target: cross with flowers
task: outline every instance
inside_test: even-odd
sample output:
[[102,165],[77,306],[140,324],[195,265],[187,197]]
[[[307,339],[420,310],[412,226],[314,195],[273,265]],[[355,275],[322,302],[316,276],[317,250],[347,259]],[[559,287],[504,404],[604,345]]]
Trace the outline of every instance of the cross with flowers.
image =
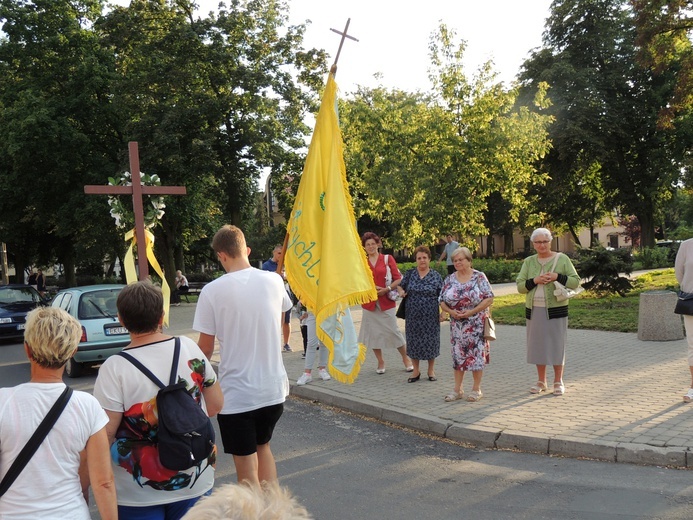
[[149,271],[147,255],[145,251],[146,240],[143,195],[186,195],[186,186],[142,186],[139,165],[138,142],[129,142],[129,151],[130,169],[132,177],[132,184],[127,186],[85,185],[84,190],[86,194],[126,195],[131,193],[133,200],[135,227],[135,240],[138,245],[138,256],[139,280],[146,280],[149,276]]

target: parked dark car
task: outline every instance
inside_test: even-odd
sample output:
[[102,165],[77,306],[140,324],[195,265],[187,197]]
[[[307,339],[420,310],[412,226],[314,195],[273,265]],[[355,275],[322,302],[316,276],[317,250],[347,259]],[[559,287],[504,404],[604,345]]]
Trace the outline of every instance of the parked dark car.
[[59,291],[52,300],[51,305],[65,310],[79,321],[82,327],[82,337],[76,353],[67,363],[65,372],[69,378],[79,377],[85,367],[101,363],[111,356],[121,351],[123,347],[130,343],[129,331],[118,322],[116,302],[119,293],[125,285],[113,285],[94,285],[70,288]]
[[8,285],[0,286],[0,339],[21,338],[23,337],[27,313],[38,306],[48,304],[33,287],[27,285],[17,284]]

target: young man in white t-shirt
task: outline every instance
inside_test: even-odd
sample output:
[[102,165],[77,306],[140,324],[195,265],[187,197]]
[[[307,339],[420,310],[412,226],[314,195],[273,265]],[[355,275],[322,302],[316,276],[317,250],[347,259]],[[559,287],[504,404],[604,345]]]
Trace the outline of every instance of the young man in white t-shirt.
[[283,403],[289,393],[289,384],[279,348],[282,331],[281,316],[293,306],[279,274],[252,268],[247,257],[250,252],[241,229],[227,224],[215,234],[212,246],[226,272],[223,276],[206,285],[200,293],[192,328],[200,333],[198,345],[208,358],[213,355],[215,338],[219,340],[220,350],[219,379],[224,396],[224,406],[218,418],[225,453],[232,453],[239,483],[247,479],[251,484],[277,480],[276,465],[269,445],[275,425],[283,412]]

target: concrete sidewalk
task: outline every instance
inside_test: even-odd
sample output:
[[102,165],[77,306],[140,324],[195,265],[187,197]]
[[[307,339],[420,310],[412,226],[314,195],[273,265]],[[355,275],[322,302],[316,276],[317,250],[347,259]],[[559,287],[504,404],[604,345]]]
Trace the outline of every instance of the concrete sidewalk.
[[[569,329],[564,380],[566,394],[558,398],[551,394],[531,395],[528,390],[536,380],[536,369],[526,363],[525,327],[497,325],[497,339],[491,346],[490,363],[485,370],[482,385],[484,397],[476,404],[463,400],[447,403],[442,398],[453,389],[454,379],[449,348],[449,323],[441,324],[441,356],[437,358],[435,372],[439,381],[431,382],[426,379],[426,362],[421,362],[422,378],[418,383],[407,383],[407,374],[396,350],[383,351],[386,362],[386,374],[376,375],[376,357],[369,351],[357,381],[351,385],[319,380],[315,366],[313,382],[301,387],[294,384],[303,371],[302,343],[298,320],[293,320],[290,344],[295,351],[282,354],[294,395],[335,406],[396,424],[487,449],[510,449],[554,455],[693,468],[693,404],[683,404],[682,397],[690,383],[685,340],[663,342],[639,341],[636,333],[619,333]],[[195,304],[172,308],[172,332],[198,337],[190,328]],[[361,321],[361,309],[355,308],[352,316],[358,329]],[[467,374],[464,384],[465,393],[471,390],[471,374]],[[550,383],[553,375],[550,367],[547,374]],[[403,331],[405,321],[398,320]]]
[[[482,385],[484,397],[476,403],[464,401],[444,402],[443,397],[453,390],[454,382],[449,345],[449,323],[441,324],[441,355],[436,361],[435,372],[439,381],[431,382],[426,378],[427,362],[421,362],[422,379],[410,384],[399,355],[395,350],[385,351],[386,374],[376,375],[376,357],[369,351],[357,381],[352,385],[320,381],[314,368],[314,381],[304,386],[294,385],[304,368],[300,330],[295,322],[290,343],[295,352],[284,354],[285,365],[291,381],[293,395],[322,402],[396,424],[487,449],[509,449],[555,455],[693,468],[693,404],[682,403],[682,396],[690,383],[685,340],[665,342],[645,342],[637,340],[637,334],[579,330],[568,330],[565,377],[566,394],[558,398],[551,394],[531,395],[528,390],[536,380],[535,366],[526,364],[525,327],[497,325],[497,340],[491,344],[490,363],[485,370]],[[466,394],[471,390],[471,373],[463,381]],[[360,327],[361,309],[353,311],[355,325]],[[550,367],[547,374],[550,383],[553,375]],[[405,321],[398,320],[403,331]]]

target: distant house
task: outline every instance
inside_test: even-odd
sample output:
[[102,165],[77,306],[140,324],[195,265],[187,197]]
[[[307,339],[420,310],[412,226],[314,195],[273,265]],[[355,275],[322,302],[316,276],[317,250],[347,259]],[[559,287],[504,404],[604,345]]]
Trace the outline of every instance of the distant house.
[[[595,240],[603,247],[615,249],[632,247],[630,243],[626,243],[626,237],[621,234],[625,231],[624,227],[608,222],[594,228],[593,235]],[[554,235],[552,250],[567,253],[575,252],[578,248],[574,241],[573,237],[569,232],[559,235]],[[513,253],[527,252],[532,249],[529,238],[529,234],[523,235],[518,231],[513,234],[513,242],[510,249]],[[501,254],[505,251],[505,237],[497,235],[493,237],[493,250],[496,255]],[[476,255],[483,257],[487,255],[486,249],[488,245],[487,236],[476,239],[477,245]],[[591,243],[589,236],[590,232],[589,228],[583,228],[578,235],[581,247],[588,247]]]

